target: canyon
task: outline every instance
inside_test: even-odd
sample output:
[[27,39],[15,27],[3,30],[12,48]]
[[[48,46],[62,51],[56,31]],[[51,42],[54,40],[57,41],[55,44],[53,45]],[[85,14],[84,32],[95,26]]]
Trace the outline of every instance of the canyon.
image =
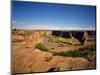
[[[96,46],[96,31],[84,30],[72,30],[68,31],[62,30],[31,30],[19,29],[16,29],[12,30],[12,72],[13,74],[20,73],[28,73],[45,72],[62,71],[78,70],[91,69],[95,69],[96,67],[96,55],[94,50],[94,52],[91,58],[90,56],[89,59],[87,59],[83,57],[65,57],[57,55],[54,55],[53,52],[64,52],[81,48],[82,47],[87,47],[91,45],[94,46]],[[48,51],[43,51],[35,47],[40,43],[42,43],[50,50]],[[52,36],[56,38],[59,38],[61,42],[52,42],[54,41],[47,37],[50,36]],[[72,43],[61,41],[63,39],[69,39]],[[73,44],[74,42],[78,42],[80,44]],[[58,39],[57,41],[59,41]]]

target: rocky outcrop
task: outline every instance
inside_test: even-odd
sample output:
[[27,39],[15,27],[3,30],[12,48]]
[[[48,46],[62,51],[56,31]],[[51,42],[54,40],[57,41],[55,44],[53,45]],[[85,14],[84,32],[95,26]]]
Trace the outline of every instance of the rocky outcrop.
[[24,41],[24,32],[21,30],[14,30],[12,33],[12,42],[20,42]]
[[43,38],[44,32],[37,31],[27,30],[18,30],[14,31],[12,36],[13,42],[25,42],[24,45],[25,43],[25,47],[33,47],[37,44],[41,42],[43,42]]
[[26,47],[35,47],[36,44],[43,42],[45,34],[46,35],[52,34],[51,33],[51,31],[47,31],[37,30],[33,30],[35,31],[27,32],[27,34],[25,36]]
[[75,70],[84,69],[88,69],[88,67],[90,64],[90,63],[87,59],[79,57],[75,58],[70,57],[54,56],[53,55],[51,52],[47,52],[41,51],[37,49],[29,48],[25,48],[21,47],[20,49],[13,51],[13,60],[12,62],[13,66],[12,64],[13,71],[12,69],[13,73],[27,73],[42,72],[47,72],[60,71]]
[[[32,30],[15,30],[13,33],[12,37],[13,41],[13,46],[12,50],[13,48],[12,55],[13,58],[12,63],[12,72],[15,73],[25,73],[42,72],[46,72],[59,71],[72,70],[89,69],[95,68],[95,56],[91,57],[94,59],[88,60],[87,59],[80,57],[65,57],[56,55],[54,56],[52,52],[46,52],[39,50],[35,48],[35,45],[41,42],[43,42],[45,34],[46,35],[52,34],[52,31],[48,31]],[[63,33],[62,34],[62,35],[60,34],[56,34],[61,36],[63,35],[66,36],[67,36],[65,32]],[[85,36],[83,37],[87,38],[88,38],[88,37],[87,33],[83,35]],[[19,44],[20,46],[22,41],[23,43],[25,45],[20,47]],[[77,39],[73,37],[73,41],[77,41],[79,40],[75,40]],[[68,33],[68,35],[72,36],[71,37],[74,35]],[[16,44],[14,43],[19,42]],[[86,39],[88,40],[90,39]]]
[[53,67],[59,67],[61,69],[59,71],[72,70],[86,69],[87,69],[89,65],[89,61],[83,58],[75,58],[69,57],[65,58],[67,57],[57,56],[53,56],[53,59],[49,62],[52,68]]
[[23,36],[19,36],[15,35],[16,36],[12,35],[13,40],[11,41],[16,42],[20,42],[24,41],[24,37]]
[[96,41],[95,32],[91,31],[91,33],[89,30],[88,32],[84,32],[84,36],[85,40],[84,41],[84,47],[90,46],[91,44],[93,47],[96,43]]
[[[25,36],[26,47],[33,47],[37,44],[43,42],[43,37],[40,35],[42,34],[37,31],[33,31],[31,32],[30,32],[27,34]],[[29,34],[30,33],[32,34]]]
[[72,38],[79,40],[83,45],[85,41],[90,39],[91,36],[93,40],[94,37],[95,39],[95,31],[52,31],[52,35],[53,35],[65,38],[71,38],[74,39]]

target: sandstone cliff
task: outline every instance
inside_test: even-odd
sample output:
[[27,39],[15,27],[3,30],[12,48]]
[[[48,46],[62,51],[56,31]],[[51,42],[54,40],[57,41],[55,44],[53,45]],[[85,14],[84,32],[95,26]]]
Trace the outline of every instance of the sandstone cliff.
[[12,36],[13,38],[13,43],[14,41],[17,42],[24,42],[25,47],[33,47],[37,44],[43,41],[43,37],[42,34],[41,36],[42,32],[36,31],[26,30],[28,31],[21,30],[18,30],[14,31]]

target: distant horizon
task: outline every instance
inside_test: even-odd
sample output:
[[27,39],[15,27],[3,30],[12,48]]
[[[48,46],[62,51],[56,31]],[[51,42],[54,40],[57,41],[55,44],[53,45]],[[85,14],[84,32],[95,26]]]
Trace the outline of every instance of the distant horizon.
[[68,4],[59,4],[55,3],[57,4],[50,3],[49,4],[47,3],[37,2],[33,2],[17,1],[12,1],[12,29],[22,29],[39,30],[96,30],[96,7],[94,6],[87,6]]
[[32,28],[28,29],[22,28],[12,28],[13,31],[13,29],[22,30],[54,30],[57,31],[55,30],[60,31],[58,30],[65,31],[97,31],[94,29],[46,29],[40,28],[42,29],[36,28],[38,29],[33,28],[33,29]]

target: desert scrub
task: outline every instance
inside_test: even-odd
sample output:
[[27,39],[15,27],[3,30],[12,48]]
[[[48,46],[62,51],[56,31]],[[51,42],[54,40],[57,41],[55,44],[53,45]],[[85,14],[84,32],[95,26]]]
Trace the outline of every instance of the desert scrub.
[[35,47],[43,51],[48,51],[49,49],[45,47],[45,45],[41,43],[40,43],[35,46]]
[[61,43],[66,43],[72,45],[80,45],[82,44],[78,41],[73,41],[73,39],[69,38],[64,38],[57,36],[52,35],[48,35],[46,36],[50,39],[48,40],[51,40],[51,42],[58,43],[63,42]]
[[46,36],[50,39],[48,40],[51,40],[51,42],[59,43],[60,41],[59,37],[60,38],[61,37],[50,35]]
[[61,41],[62,42],[68,43],[72,45],[80,45],[82,44],[78,41],[75,41],[71,38],[67,38],[66,40],[66,38],[62,38]]
[[92,54],[93,52],[94,50],[95,52],[95,47],[91,46],[92,47],[80,48],[77,50],[72,50],[64,52],[54,52],[53,55],[58,55],[66,57],[87,57],[87,56]]

